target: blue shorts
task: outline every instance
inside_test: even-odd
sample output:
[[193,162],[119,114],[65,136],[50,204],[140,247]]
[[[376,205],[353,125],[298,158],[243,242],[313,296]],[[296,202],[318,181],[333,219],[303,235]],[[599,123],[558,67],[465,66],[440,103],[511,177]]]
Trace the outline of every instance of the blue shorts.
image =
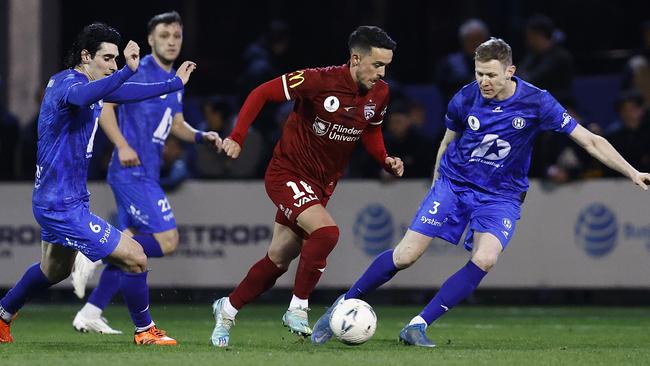
[[36,220],[42,228],[41,239],[46,242],[62,245],[81,252],[92,261],[96,261],[110,255],[118,245],[121,235],[120,231],[98,216],[89,211],[89,202],[85,201],[77,206],[65,211],[55,211],[33,207],[33,212]]
[[176,223],[174,215],[168,200],[160,185],[154,182],[142,181],[135,184],[110,184],[116,201],[118,214],[119,227],[123,230],[130,228],[135,229],[137,233],[150,234],[159,233],[176,228]]
[[464,241],[465,248],[471,251],[474,231],[491,233],[499,239],[504,251],[515,232],[516,222],[520,217],[520,200],[512,198],[497,196],[485,193],[455,183],[441,175],[423,201],[409,228],[414,231],[430,237],[438,237],[457,245],[469,223],[469,229]]

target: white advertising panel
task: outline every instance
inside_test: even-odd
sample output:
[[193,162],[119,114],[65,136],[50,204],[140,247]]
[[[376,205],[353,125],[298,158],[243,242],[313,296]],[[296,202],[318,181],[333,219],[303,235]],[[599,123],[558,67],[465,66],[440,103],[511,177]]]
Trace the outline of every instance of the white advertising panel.
[[[549,191],[537,182],[532,182],[515,235],[496,266],[480,285],[484,288],[650,288],[650,195],[624,180],[604,180],[561,186]],[[153,287],[232,287],[242,279],[252,264],[264,256],[272,234],[275,208],[267,196],[262,182],[189,182],[168,196],[179,227],[181,241],[177,252],[170,257],[150,260],[149,284]],[[430,186],[428,181],[405,181],[389,184],[372,181],[343,181],[339,185],[328,207],[341,232],[339,243],[328,260],[328,266],[318,287],[347,287],[358,277],[377,254],[398,243]],[[0,211],[0,287],[10,287],[19,279],[26,267],[40,258],[40,233],[31,211],[31,184],[2,184],[0,188],[0,197],[3,207]],[[421,259],[412,267],[399,273],[387,286],[392,288],[437,287],[468,260],[469,254],[461,246],[457,247],[436,239]],[[109,187],[102,183],[90,184],[92,211],[114,222],[115,206]],[[277,286],[292,287],[295,270],[295,262],[290,271],[277,281]],[[68,280],[58,286],[69,286]]]

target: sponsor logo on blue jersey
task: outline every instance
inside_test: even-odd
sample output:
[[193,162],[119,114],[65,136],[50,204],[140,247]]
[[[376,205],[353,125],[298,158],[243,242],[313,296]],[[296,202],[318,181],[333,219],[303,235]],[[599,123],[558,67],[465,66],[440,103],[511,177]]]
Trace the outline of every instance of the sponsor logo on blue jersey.
[[362,248],[364,252],[370,256],[374,256],[392,247],[395,230],[391,213],[382,204],[373,203],[360,210],[354,223],[353,230],[355,244]]
[[587,254],[593,257],[602,257],[607,255],[616,247],[619,228],[614,212],[602,203],[593,203],[579,212],[575,227],[575,238],[577,245],[584,249]]

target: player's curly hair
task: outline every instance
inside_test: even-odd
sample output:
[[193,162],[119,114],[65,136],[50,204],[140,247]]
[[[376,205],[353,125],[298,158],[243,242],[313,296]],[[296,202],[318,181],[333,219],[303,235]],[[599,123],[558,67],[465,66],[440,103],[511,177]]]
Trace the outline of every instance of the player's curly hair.
[[96,52],[99,50],[103,42],[115,44],[119,47],[122,41],[120,33],[114,28],[103,23],[95,22],[83,28],[81,32],[77,36],[65,59],[64,64],[66,68],[73,68],[81,63],[81,51],[85,49],[89,52],[90,56],[94,57]]
[[488,62],[492,60],[499,60],[503,65],[508,66],[512,65],[512,52],[511,48],[503,39],[492,37],[478,46],[475,51],[474,60],[481,62]]
[[182,28],[183,24],[180,14],[176,11],[171,11],[169,12],[163,13],[156,15],[150,19],[147,25],[147,34],[151,34],[157,25],[161,23],[166,24],[178,23]]
[[395,50],[397,45],[384,30],[376,26],[359,26],[349,36],[348,44],[350,51],[357,49],[369,54],[372,47],[386,49]]

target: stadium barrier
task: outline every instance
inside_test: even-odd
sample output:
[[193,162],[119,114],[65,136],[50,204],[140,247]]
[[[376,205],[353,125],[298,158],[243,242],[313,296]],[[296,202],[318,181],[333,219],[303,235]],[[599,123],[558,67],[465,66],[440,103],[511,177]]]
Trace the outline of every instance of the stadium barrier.
[[[494,269],[481,285],[482,289],[497,288],[573,288],[650,289],[650,196],[623,179],[591,181],[549,188],[535,181],[531,185],[514,238]],[[178,250],[173,256],[152,260],[149,281],[153,288],[227,288],[236,285],[252,264],[264,255],[271,237],[275,208],[267,197],[262,182],[188,182],[169,196],[179,227],[181,240]],[[374,181],[342,181],[328,207],[341,229],[340,242],[330,257],[318,288],[343,288],[353,282],[377,254],[395,245],[407,228],[430,183],[422,180],[384,184]],[[1,184],[0,192],[3,208],[0,212],[0,287],[10,287],[22,274],[25,268],[40,257],[40,233],[31,211],[31,184]],[[436,239],[423,257],[412,268],[398,274],[385,288],[393,289],[438,286],[467,260],[467,253],[461,246],[456,247]],[[114,220],[115,206],[110,188],[104,183],[90,184],[92,210],[100,216]],[[289,273],[278,281],[278,287],[289,288],[293,282],[295,263]],[[59,287],[70,286],[65,280]]]

